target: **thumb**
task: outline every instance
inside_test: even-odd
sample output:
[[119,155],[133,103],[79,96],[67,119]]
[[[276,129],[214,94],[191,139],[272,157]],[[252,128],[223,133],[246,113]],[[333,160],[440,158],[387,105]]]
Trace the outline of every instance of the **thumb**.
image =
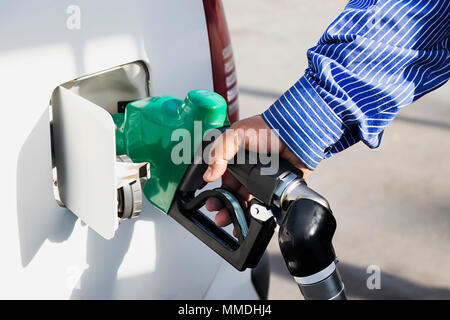
[[204,175],[203,178],[206,182],[211,182],[215,181],[221,177],[226,171],[227,167],[227,161],[225,160],[216,160],[215,162],[210,165],[209,166]]
[[237,153],[242,140],[241,137],[240,130],[228,129],[220,136],[213,142],[209,156],[209,166],[205,173],[204,172],[203,179],[207,182],[212,182],[217,180],[225,173],[227,168],[228,160],[232,159]]

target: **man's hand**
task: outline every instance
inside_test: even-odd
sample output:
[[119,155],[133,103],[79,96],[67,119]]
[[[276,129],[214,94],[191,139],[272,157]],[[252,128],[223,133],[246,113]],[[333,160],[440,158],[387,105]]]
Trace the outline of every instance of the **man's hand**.
[[[270,152],[272,155],[277,154],[281,157],[287,160],[293,165],[303,171],[306,178],[311,172],[278,138],[265,122],[260,115],[251,117],[241,120],[234,123],[231,128],[221,135],[213,144],[210,155],[211,163],[208,168],[203,177],[206,182],[212,182],[222,177],[223,186],[233,191],[240,198],[242,206],[245,211],[248,208],[251,197],[245,187],[241,185],[239,181],[227,172],[227,162],[235,156],[240,148],[243,147],[251,151],[258,152]],[[231,219],[228,211],[224,208],[219,200],[215,198],[209,198],[206,203],[206,209],[209,211],[218,211],[215,217],[215,223],[220,227],[225,227],[231,223]],[[265,150],[259,150],[263,145]]]

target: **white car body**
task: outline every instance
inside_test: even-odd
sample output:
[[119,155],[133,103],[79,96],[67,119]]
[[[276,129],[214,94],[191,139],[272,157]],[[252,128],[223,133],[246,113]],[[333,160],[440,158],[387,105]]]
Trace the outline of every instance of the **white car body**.
[[49,124],[49,100],[54,89],[62,83],[123,64],[141,60],[148,64],[151,74],[151,96],[169,95],[183,97],[189,90],[201,88],[213,90],[210,50],[202,1],[160,0],[97,1],[79,0],[74,8],[69,1],[21,1],[2,2],[0,13],[1,38],[0,47],[0,82],[2,123],[0,127],[2,156],[0,172],[2,179],[1,191],[2,219],[0,226],[0,237],[2,252],[0,280],[0,299],[258,299],[257,294],[252,283],[250,270],[238,272],[169,217],[157,211],[145,199],[143,211],[138,219],[123,222],[112,240],[105,240],[78,219],[68,210],[58,206],[53,195],[51,152]]

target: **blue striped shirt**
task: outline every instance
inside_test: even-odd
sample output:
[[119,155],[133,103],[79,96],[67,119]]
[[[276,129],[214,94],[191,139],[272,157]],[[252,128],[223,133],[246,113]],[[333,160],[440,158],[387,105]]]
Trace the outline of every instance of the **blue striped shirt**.
[[307,55],[309,65],[304,75],[269,108],[261,115],[272,129],[276,129],[280,138],[297,157],[310,169],[314,169],[321,160],[346,149],[360,140],[373,149],[378,146],[385,128],[393,119],[402,107],[411,103],[427,93],[443,85],[450,78],[450,0],[351,0],[337,19],[328,27],[316,46],[308,50]]

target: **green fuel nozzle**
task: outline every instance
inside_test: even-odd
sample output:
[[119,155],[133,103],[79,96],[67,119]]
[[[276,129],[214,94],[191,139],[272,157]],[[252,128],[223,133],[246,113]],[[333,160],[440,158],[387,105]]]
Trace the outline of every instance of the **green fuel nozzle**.
[[188,93],[184,100],[179,98],[169,96],[159,97],[151,97],[128,103],[124,113],[112,114],[113,119],[117,127],[116,136],[116,155],[126,154],[135,162],[149,162],[151,175],[144,188],[144,193],[149,201],[167,214],[179,185],[191,161],[195,152],[202,142],[205,133],[211,129],[229,126],[227,115],[227,104],[223,97],[218,94],[208,90],[193,90]]

